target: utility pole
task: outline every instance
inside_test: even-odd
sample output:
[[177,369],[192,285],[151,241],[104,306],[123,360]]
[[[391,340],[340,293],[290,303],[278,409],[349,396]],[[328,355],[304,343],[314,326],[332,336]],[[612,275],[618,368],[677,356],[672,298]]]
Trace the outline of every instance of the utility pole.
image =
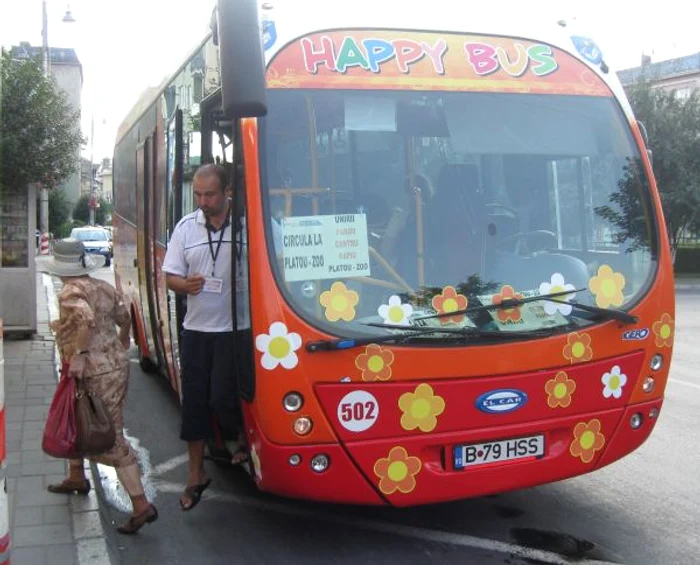
[[[40,203],[39,214],[40,247],[39,252],[42,256],[49,254],[49,223],[48,188],[45,179],[39,188]],[[50,76],[50,62],[48,42],[48,33],[47,26],[48,22],[46,0],[42,0],[42,56],[44,73],[47,80]]]

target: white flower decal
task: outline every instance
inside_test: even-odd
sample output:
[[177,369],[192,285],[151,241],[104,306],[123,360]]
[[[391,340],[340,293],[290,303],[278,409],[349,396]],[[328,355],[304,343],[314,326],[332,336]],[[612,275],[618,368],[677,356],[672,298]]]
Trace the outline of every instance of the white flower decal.
[[383,319],[385,324],[400,325],[408,325],[408,319],[413,312],[413,307],[409,304],[402,304],[398,295],[392,295],[389,299],[388,304],[381,305],[378,309],[378,313]]
[[256,348],[263,353],[261,364],[266,370],[274,370],[279,364],[285,369],[293,369],[298,363],[298,357],[295,351],[301,347],[302,341],[298,333],[289,333],[285,324],[281,322],[274,322],[270,327],[269,334],[261,334],[256,337]]
[[[559,273],[554,273],[551,277],[551,282],[542,282],[539,287],[539,293],[542,295],[570,291],[574,291],[575,287],[571,284],[565,283],[564,277]],[[549,300],[543,301],[544,310],[549,315],[554,315],[557,311],[564,315],[569,315],[572,310],[572,306],[566,303],[574,297],[574,293],[563,295],[557,298],[556,301]]]
[[621,368],[617,365],[612,367],[609,373],[604,373],[600,381],[604,384],[603,395],[606,398],[613,397],[617,399],[622,396],[623,388],[627,381],[627,378],[625,374],[621,373]]

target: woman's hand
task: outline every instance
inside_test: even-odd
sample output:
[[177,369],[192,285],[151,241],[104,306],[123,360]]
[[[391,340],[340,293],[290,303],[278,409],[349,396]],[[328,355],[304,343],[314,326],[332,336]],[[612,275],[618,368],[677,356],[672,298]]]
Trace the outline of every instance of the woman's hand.
[[86,363],[86,354],[83,353],[79,354],[75,354],[71,357],[69,365],[69,372],[68,370],[69,377],[76,378],[81,378],[84,374]]

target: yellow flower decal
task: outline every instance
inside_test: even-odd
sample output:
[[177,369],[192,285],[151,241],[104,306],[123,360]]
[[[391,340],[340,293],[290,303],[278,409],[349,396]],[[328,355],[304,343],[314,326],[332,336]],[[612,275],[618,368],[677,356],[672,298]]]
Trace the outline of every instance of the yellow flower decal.
[[[446,286],[440,294],[433,297],[431,302],[434,309],[440,314],[447,314],[466,309],[468,304],[468,300],[466,296],[457,293],[456,289],[452,286]],[[439,318],[441,324],[454,323],[459,323],[464,320],[465,314],[459,314],[455,316],[446,316]]]
[[596,303],[598,307],[606,308],[613,306],[618,307],[622,305],[624,300],[622,291],[625,286],[625,278],[623,274],[618,272],[614,272],[610,266],[606,265],[602,265],[598,270],[598,274],[590,279],[589,284],[589,288],[596,298]]
[[356,316],[355,307],[359,301],[359,296],[357,292],[348,289],[344,283],[340,282],[334,282],[330,290],[323,292],[320,297],[320,304],[325,307],[325,316],[328,321],[335,322],[339,320],[352,321]]
[[659,321],[653,322],[652,329],[656,337],[655,341],[657,347],[672,347],[675,330],[675,323],[668,313],[664,313]]
[[567,345],[564,347],[563,352],[564,357],[572,363],[590,361],[593,355],[590,335],[585,333],[581,334],[573,332],[567,336]]
[[421,460],[417,457],[408,455],[407,450],[399,445],[391,449],[387,458],[381,458],[377,460],[374,466],[374,472],[376,476],[380,478],[379,488],[382,493],[388,495],[392,494],[397,491],[405,494],[409,493],[415,489],[416,483],[415,476],[420,472],[422,465]]
[[364,353],[357,356],[355,362],[356,367],[362,371],[362,379],[367,382],[376,380],[385,381],[390,379],[392,374],[391,365],[394,360],[394,353],[390,350],[381,348],[378,344],[369,344],[366,348]]
[[547,402],[550,408],[563,407],[568,407],[571,403],[573,394],[576,388],[576,382],[568,377],[567,372],[559,371],[556,376],[545,384],[545,391],[548,395]]
[[424,432],[430,432],[437,426],[437,416],[443,413],[445,406],[444,400],[440,395],[435,395],[431,386],[424,383],[418,386],[413,393],[408,392],[401,395],[398,402],[400,408],[403,412],[400,423],[405,430],[413,430],[417,428]]
[[597,418],[586,422],[577,423],[574,429],[574,439],[570,446],[570,452],[572,456],[581,458],[584,463],[589,463],[594,457],[596,452],[602,449],[605,443],[605,438],[601,432],[601,423]]

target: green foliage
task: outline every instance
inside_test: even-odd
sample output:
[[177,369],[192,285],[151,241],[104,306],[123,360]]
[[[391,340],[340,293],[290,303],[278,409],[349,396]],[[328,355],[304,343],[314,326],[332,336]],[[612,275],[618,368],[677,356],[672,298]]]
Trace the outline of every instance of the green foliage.
[[700,95],[697,90],[688,98],[682,101],[676,98],[675,93],[653,88],[649,82],[639,82],[630,87],[627,93],[635,115],[646,127],[649,139],[649,147],[653,153],[653,170],[661,198],[670,241],[674,251],[677,247],[679,239],[684,230],[697,231],[700,227]]
[[58,230],[55,229],[56,225],[60,227],[67,222],[70,216],[71,208],[64,192],[60,190],[49,191],[49,225],[51,227],[55,237],[67,237],[64,235],[58,235]]
[[0,162],[0,185],[9,189],[20,190],[30,183],[42,182],[51,189],[78,170],[78,152],[83,141],[79,126],[79,112],[72,109],[63,92],[50,78],[45,77],[41,65],[35,60],[13,60],[10,54],[3,49],[1,56],[1,81],[2,89],[0,117]]
[[[78,220],[87,224],[89,223],[89,209],[90,195],[84,195],[79,198],[73,210],[73,216],[74,220]],[[105,225],[105,217],[112,214],[112,205],[101,197],[99,200],[99,206],[95,211],[95,225]]]

